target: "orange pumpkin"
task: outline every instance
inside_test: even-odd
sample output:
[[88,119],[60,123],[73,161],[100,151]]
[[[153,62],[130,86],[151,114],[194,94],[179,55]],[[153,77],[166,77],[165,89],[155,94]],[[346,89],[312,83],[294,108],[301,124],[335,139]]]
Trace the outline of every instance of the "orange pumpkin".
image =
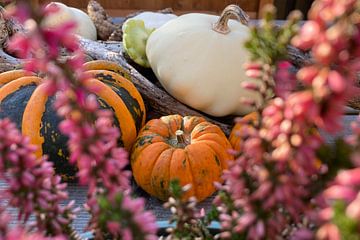
[[131,157],[131,164],[135,180],[139,186],[151,195],[165,201],[169,196],[169,182],[173,179],[178,179],[181,185],[192,184],[191,189],[185,194],[184,199],[194,196],[200,201],[205,199],[215,191],[214,182],[221,182],[221,175],[223,170],[228,166],[227,161],[234,159],[228,152],[231,146],[225,135],[219,127],[204,120],[204,118],[192,116],[169,115],[156,119],[150,120],[141,130],[134,145]]
[[[233,149],[239,151],[240,149],[241,141],[242,139],[238,136],[239,130],[240,132],[243,126],[243,123],[237,122],[239,123],[236,123],[231,132],[229,138],[230,143]],[[242,118],[243,120],[253,122],[257,121],[258,117],[258,113],[257,112],[253,112],[246,115]]]

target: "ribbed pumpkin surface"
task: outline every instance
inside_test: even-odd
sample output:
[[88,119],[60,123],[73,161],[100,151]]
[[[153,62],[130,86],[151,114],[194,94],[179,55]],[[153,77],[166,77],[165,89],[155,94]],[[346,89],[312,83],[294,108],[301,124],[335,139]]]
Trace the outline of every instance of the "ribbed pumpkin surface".
[[[241,130],[243,126],[243,124],[239,122],[237,123],[236,123],[232,129],[231,134],[230,132],[229,140],[233,149],[239,151],[242,139],[239,137],[239,133]],[[243,117],[243,120],[247,121],[252,122],[256,121],[258,119],[256,111],[248,114]]]
[[[0,74],[0,93],[0,118],[10,118],[24,134],[30,137],[30,142],[39,146],[36,156],[48,155],[50,160],[53,161],[56,172],[63,176],[65,180],[73,179],[76,169],[68,163],[67,138],[61,134],[57,127],[62,119],[58,116],[52,106],[56,97],[48,97],[40,78],[33,76],[28,76],[16,78],[23,75],[17,73],[12,75],[14,79],[11,79],[8,72]],[[114,123],[119,127],[121,134],[121,138],[119,144],[130,150],[136,138],[138,132],[145,122],[145,107],[142,99],[135,87],[130,81],[113,72],[96,70],[88,72],[95,78],[90,80],[89,84],[97,89],[97,99],[102,109],[111,109],[114,113]]]
[[[226,137],[219,127],[206,121],[202,118],[198,117],[182,117],[179,115],[171,115],[156,119],[150,120],[142,129],[134,145],[131,157],[131,164],[134,177],[138,185],[150,194],[162,200],[166,200],[169,196],[169,182],[173,179],[179,179],[181,185],[192,184],[192,187],[185,197],[195,196],[200,201],[211,195],[215,191],[214,182],[221,182],[221,178],[222,170],[227,168],[227,161],[234,159],[227,151],[232,147]],[[178,130],[182,130],[185,143],[179,143],[176,134]]]

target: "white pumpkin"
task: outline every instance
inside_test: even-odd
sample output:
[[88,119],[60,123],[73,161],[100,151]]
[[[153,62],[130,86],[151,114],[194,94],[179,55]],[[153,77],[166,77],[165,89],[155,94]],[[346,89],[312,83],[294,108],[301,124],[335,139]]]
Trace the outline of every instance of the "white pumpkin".
[[241,87],[241,82],[246,81],[260,83],[245,76],[244,63],[249,61],[249,54],[243,46],[244,42],[249,38],[249,29],[246,25],[234,20],[229,19],[232,14],[236,13],[240,21],[244,23],[248,21],[248,17],[237,5],[230,5],[224,11],[221,17],[207,14],[192,13],[183,15],[168,22],[153,32],[147,41],[146,52],[151,68],[165,89],[178,100],[194,108],[214,116],[224,116],[232,114],[242,115],[254,110],[250,106],[243,103],[240,98],[249,98],[258,102],[261,98],[259,94]]
[[56,2],[50,2],[45,8],[56,6],[60,9],[58,11],[46,17],[44,27],[56,27],[68,21],[75,21],[77,26],[74,30],[74,34],[76,34],[84,38],[92,40],[97,40],[97,33],[95,25],[87,14],[81,10],[76,8],[69,7],[62,3]]
[[145,27],[150,29],[153,28],[158,28],[165,24],[167,22],[177,17],[176,15],[172,14],[167,14],[156,12],[152,12],[147,11],[140,13],[137,15],[129,19],[139,19],[144,21],[145,25]]

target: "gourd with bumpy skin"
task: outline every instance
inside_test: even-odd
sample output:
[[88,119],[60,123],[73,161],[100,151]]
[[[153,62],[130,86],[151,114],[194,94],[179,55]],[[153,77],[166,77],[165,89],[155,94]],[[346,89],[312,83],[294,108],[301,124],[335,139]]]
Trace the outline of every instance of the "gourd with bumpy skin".
[[163,200],[167,200],[169,196],[169,184],[171,180],[178,179],[181,185],[191,184],[192,188],[187,192],[184,198],[195,196],[200,202],[209,196],[215,191],[214,182],[222,182],[221,177],[222,171],[228,167],[228,161],[233,161],[233,156],[227,152],[232,147],[226,137],[219,127],[204,120],[204,118],[193,116],[168,115],[157,119],[150,120],[142,129],[138,136],[133,148],[131,156],[131,164],[135,180],[139,186],[151,195]]
[[[42,84],[42,79],[22,70],[13,70],[15,71],[5,72],[0,74],[0,118],[10,118],[22,132],[25,135],[29,137],[30,143],[37,146],[36,155],[39,157],[45,154],[49,156],[49,160],[53,162],[56,172],[62,176],[64,180],[73,180],[76,172],[76,168],[68,163],[69,153],[67,147],[67,137],[61,134],[58,128],[61,119],[52,107],[55,100],[54,96],[49,97],[46,93],[46,86]],[[87,65],[87,73],[94,78],[89,80],[90,86],[97,90],[97,99],[99,104],[102,109],[110,109],[114,114],[114,123],[119,129],[121,136],[119,139],[119,146],[124,146],[125,150],[130,150],[136,139],[138,133],[145,122],[145,107],[142,99],[139,93],[135,87],[131,82],[120,75],[106,70],[88,70],[97,62]],[[116,67],[110,67],[116,70]]]
[[149,29],[145,27],[144,21],[139,19],[129,19],[122,25],[123,33],[123,43],[124,49],[131,59],[138,64],[144,67],[150,67],[146,54],[146,44],[148,39],[150,35],[154,30],[153,28]]
[[[252,107],[241,102],[241,98],[248,98],[260,103],[261,98],[258,93],[242,88],[242,81],[253,82],[260,85],[259,81],[246,77],[243,64],[251,59],[243,44],[249,37],[250,31],[246,25],[248,17],[238,6],[230,5],[223,12],[220,18],[214,15],[194,13],[182,15],[170,21],[153,32],[147,41],[146,54],[153,71],[164,88],[179,101],[213,116],[223,116],[231,114],[242,115],[252,111]],[[242,23],[228,19],[233,15],[239,18]]]

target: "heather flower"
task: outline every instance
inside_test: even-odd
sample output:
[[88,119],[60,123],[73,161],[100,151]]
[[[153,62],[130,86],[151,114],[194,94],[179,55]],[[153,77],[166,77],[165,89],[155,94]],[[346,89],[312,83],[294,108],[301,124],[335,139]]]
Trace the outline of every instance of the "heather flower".
[[1,237],[1,236],[5,236],[9,229],[8,228],[9,223],[11,218],[9,214],[7,213],[3,207],[0,207],[0,239],[2,240]]
[[[91,78],[83,73],[84,56],[80,48],[77,37],[71,33],[75,23],[69,22],[57,27],[45,29],[42,23],[43,18],[57,10],[51,9],[37,11],[31,9],[37,20],[26,35],[15,36],[15,42],[9,46],[22,54],[22,57],[27,58],[25,68],[32,71],[38,71],[46,75],[45,80],[48,95],[56,95],[56,101],[54,106],[60,116],[64,119],[59,126],[61,132],[69,137],[70,162],[77,165],[79,169],[78,175],[80,184],[85,184],[89,186],[87,208],[92,216],[89,223],[98,236],[104,236],[109,233],[129,239],[140,234],[146,239],[151,239],[156,232],[155,219],[151,213],[144,210],[144,201],[140,199],[132,199],[130,187],[130,171],[124,169],[128,164],[128,155],[125,150],[118,146],[119,131],[113,124],[113,118],[110,110],[100,110],[95,94],[97,90],[90,86]],[[70,57],[60,59],[61,50],[65,51]],[[104,213],[101,202],[105,200],[108,204],[105,210],[110,212]],[[59,183],[60,179],[56,178],[51,180],[48,184]],[[109,213],[111,214],[104,220],[101,216]],[[45,207],[49,207],[46,202],[41,202]],[[58,184],[59,190],[63,189],[62,185]]]
[[295,74],[291,72],[293,67],[291,63],[287,61],[282,61],[277,64],[276,70],[274,74],[275,86],[275,92],[276,96],[283,98],[287,98],[291,92],[295,89],[296,85],[296,81]]
[[171,216],[169,219],[169,224],[174,224],[174,227],[170,227],[166,229],[168,234],[167,237],[161,237],[161,239],[165,239],[169,240],[174,239],[212,239],[212,236],[209,231],[206,227],[212,221],[212,217],[205,217],[205,210],[201,209],[199,212],[196,208],[196,200],[195,196],[185,201],[183,198],[187,191],[189,191],[192,185],[186,185],[181,188],[179,181],[176,179],[170,182],[170,189],[171,196],[165,204],[164,202],[164,207],[171,211]]
[[0,236],[0,240],[66,240],[67,238],[63,236],[51,237],[52,238],[46,237],[43,236],[43,235],[36,233],[29,233],[20,227],[16,227],[18,228],[11,229],[6,235],[2,236]]
[[351,22],[356,9],[357,2],[353,0],[331,1],[319,1],[315,2],[309,13],[309,20],[303,27],[298,35],[292,41],[295,46],[305,50],[311,50],[315,61],[312,65],[301,69],[296,76],[305,84],[312,87],[314,101],[318,105],[320,110],[313,117],[317,126],[328,131],[338,131],[341,127],[338,122],[343,112],[342,106],[353,96],[356,91],[354,88],[356,80],[356,72],[359,71],[359,64],[356,64],[359,51],[359,47],[355,44],[358,34],[358,26]]
[[353,134],[347,137],[347,141],[353,150],[350,156],[353,164],[354,168],[344,170],[340,170],[331,185],[326,188],[320,196],[321,198],[322,208],[320,213],[316,219],[319,222],[320,226],[316,233],[316,238],[322,240],[347,238],[349,239],[354,236],[359,236],[360,218],[360,172],[358,156],[360,149],[360,138],[359,123],[360,117],[358,120],[352,123]]
[[[252,34],[257,37],[254,41],[246,44],[253,55],[253,60],[262,63],[263,68],[254,62],[247,66],[247,75],[263,80],[266,88],[272,88],[278,96],[259,109],[259,120],[257,124],[242,128],[253,130],[239,133],[241,139],[237,158],[222,175],[226,183],[218,188],[222,191],[214,201],[218,208],[222,231],[219,237],[227,239],[236,237],[250,239],[276,238],[284,234],[284,230],[301,222],[307,212],[312,210],[311,199],[315,197],[311,187],[315,180],[320,178],[326,168],[317,157],[316,152],[323,143],[323,139],[318,132],[318,128],[333,132],[341,128],[340,122],[344,105],[354,92],[355,76],[349,70],[349,62],[356,62],[357,46],[353,44],[353,34],[357,34],[354,26],[349,19],[355,8],[355,1],[319,1],[314,4],[315,8],[321,6],[322,11],[328,11],[337,16],[344,14],[342,18],[331,17],[312,18],[310,13],[310,20],[293,40],[293,44],[305,50],[311,47],[314,58],[314,63],[301,69],[296,76],[304,84],[304,89],[293,92],[294,77],[289,71],[291,66],[279,58],[278,52],[270,53],[270,50],[259,50],[255,47],[261,41],[265,47],[267,40],[273,44],[271,37],[267,39],[262,35],[260,29]],[[342,196],[349,201],[353,201],[358,191],[345,186],[336,186],[328,191],[335,196]],[[293,235],[295,239],[303,236],[312,237],[304,225],[303,231]],[[273,30],[270,25],[263,24],[264,32]],[[253,91],[258,91],[264,98],[266,90],[259,90],[251,86]],[[275,86],[271,85],[272,75],[275,81]],[[289,83],[290,87],[283,87],[283,83]],[[273,18],[265,14],[267,20]],[[351,205],[356,210],[356,202]],[[342,10],[336,9],[337,4]],[[270,71],[264,72],[263,67]],[[335,21],[331,25],[328,21]],[[337,41],[339,35],[341,40]]]
[[103,236],[101,232],[106,233],[106,232],[110,233],[112,239],[136,239],[153,240],[157,239],[156,233],[157,231],[156,220],[154,215],[144,209],[144,199],[140,198],[135,199],[130,196],[128,192],[118,192],[111,200],[105,195],[97,195],[98,214],[96,214],[96,218],[93,224],[98,225],[93,229],[98,229],[102,232],[95,231],[95,236],[101,239]]
[[74,218],[76,210],[73,209],[73,201],[64,206],[60,204],[69,197],[65,190],[66,184],[60,182],[60,177],[55,174],[51,163],[43,159],[37,159],[35,156],[35,147],[29,144],[28,138],[22,136],[16,128],[15,124],[11,123],[8,119],[0,120],[0,177],[7,182],[8,188],[2,193],[4,198],[9,198],[9,205],[19,208],[19,213],[18,218],[24,222],[28,220],[30,214],[34,213],[36,218],[36,225],[39,231],[47,234],[53,236],[69,233],[70,229],[70,225]]

